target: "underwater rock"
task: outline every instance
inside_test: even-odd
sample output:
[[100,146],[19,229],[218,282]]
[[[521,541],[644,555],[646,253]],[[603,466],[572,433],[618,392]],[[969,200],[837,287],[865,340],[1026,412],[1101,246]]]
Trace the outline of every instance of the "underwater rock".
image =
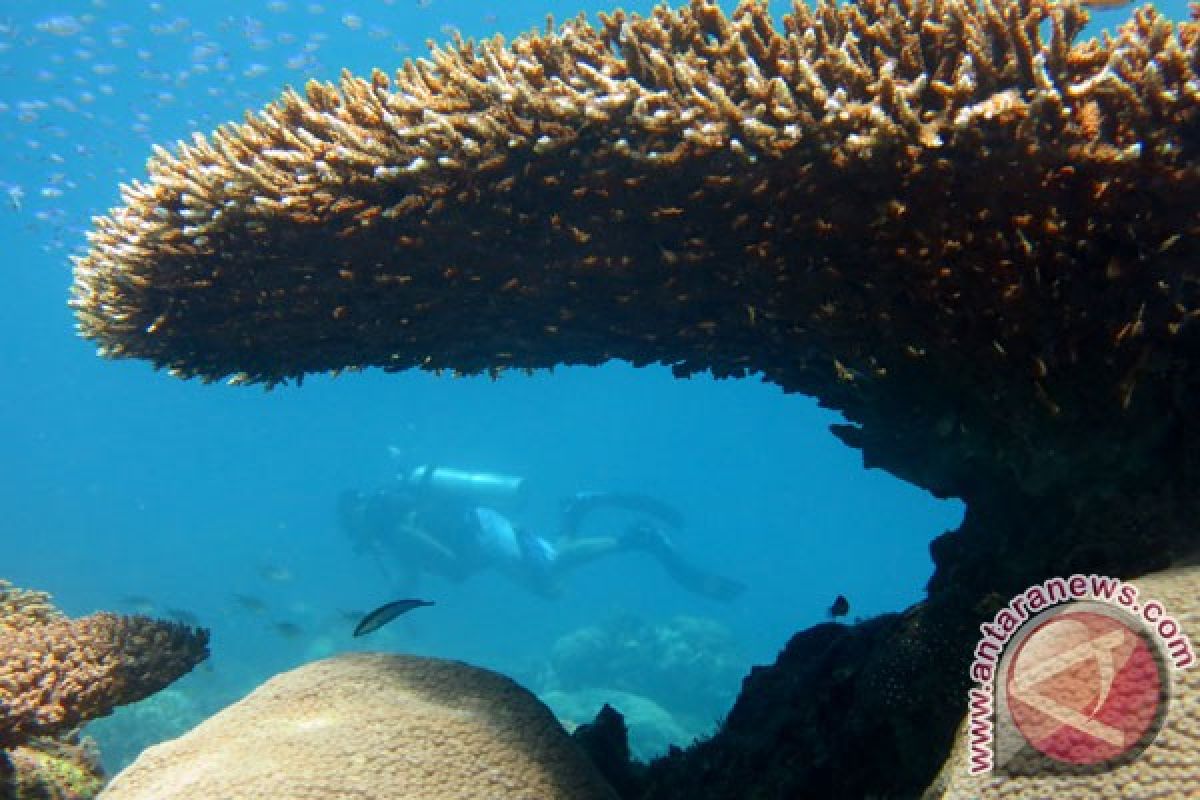
[[636,797],[640,789],[641,774],[644,770],[644,766],[633,761],[629,745],[628,731],[622,714],[606,703],[596,715],[592,722],[579,725],[572,733],[572,737],[584,750],[600,772],[623,800]]
[[19,589],[0,579],[0,685],[0,749],[14,747],[34,737],[66,732],[83,722],[109,713],[116,706],[141,700],[173,682],[207,657],[208,631],[141,616],[121,616],[101,611],[78,619],[69,619],[50,604],[49,594]]
[[550,707],[568,729],[573,729],[597,716],[604,706],[610,705],[620,712],[628,731],[628,742],[634,758],[646,762],[665,753],[673,746],[685,746],[704,731],[688,731],[665,709],[649,698],[616,689],[589,688],[570,692],[551,691],[540,694],[539,698]]
[[[965,721],[959,728],[954,748],[937,779],[924,796],[924,800],[1078,800],[1106,797],[1158,799],[1200,797],[1200,664],[1193,664],[1189,669],[1174,672],[1168,711],[1161,730],[1152,744],[1131,762],[1096,775],[972,776],[968,773],[967,725]],[[1200,640],[1200,566],[1186,566],[1138,578],[1133,582],[1140,590],[1140,597],[1158,599],[1180,624],[1195,646]]]
[[278,675],[180,738],[148,749],[101,793],[103,800],[215,800],[257,797],[322,800],[392,800],[402,798],[461,800],[615,800],[616,795],[547,709],[532,694],[501,675],[457,662],[411,656],[360,653],[337,656]]
[[[926,658],[911,668],[906,659],[915,654],[911,634],[921,627],[922,606],[917,606],[906,614],[889,614],[850,626],[826,622],[793,636],[772,666],[752,669],[732,710],[713,737],[650,764],[643,796],[655,800],[723,800],[730,797],[829,797],[910,796],[922,791],[949,744],[937,742],[936,716],[956,707],[937,687],[941,672],[923,678],[918,672]],[[934,697],[941,703],[913,708]],[[932,653],[933,660],[947,653]]]

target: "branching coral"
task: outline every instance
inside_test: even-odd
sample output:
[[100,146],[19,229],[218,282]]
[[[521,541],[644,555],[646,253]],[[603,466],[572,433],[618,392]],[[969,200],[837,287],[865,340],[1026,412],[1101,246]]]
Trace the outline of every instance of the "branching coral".
[[[593,27],[581,18],[514,42],[454,43],[398,70],[289,92],[262,112],[169,151],[157,147],[146,181],[124,188],[125,205],[97,221],[89,253],[77,262],[73,300],[82,331],[108,355],[146,358],[183,376],[273,383],[314,371],[363,366],[481,371],[622,359],[726,376],[759,373],[788,389],[814,394],[868,429],[842,431],[874,460],[942,493],[963,493],[963,481],[942,463],[987,462],[1035,490],[1052,480],[1062,464],[1029,440],[1116,422],[1160,442],[1163,408],[1177,407],[1196,379],[1180,362],[1197,340],[1200,201],[1197,27],[1141,10],[1114,38],[1075,43],[1087,17],[1076,5],[1045,0],[869,0],[850,6],[797,4],[778,27],[761,3],[744,3],[728,18],[712,2],[644,17],[616,12]],[[893,450],[926,446],[932,439],[943,453],[920,468],[900,464]]]
[[0,748],[12,747],[34,737],[66,731],[89,719],[109,713],[115,706],[139,700],[169,684],[207,657],[208,631],[139,616],[125,617],[103,612],[72,620],[55,610],[44,593],[19,590],[0,580],[0,710]]

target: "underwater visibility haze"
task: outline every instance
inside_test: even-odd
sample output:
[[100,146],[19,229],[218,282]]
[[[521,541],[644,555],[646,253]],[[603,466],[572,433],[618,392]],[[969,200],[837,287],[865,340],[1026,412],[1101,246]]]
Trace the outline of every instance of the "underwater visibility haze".
[[[510,676],[542,699],[568,728],[591,721],[606,702],[625,714],[634,755],[645,760],[713,733],[754,665],[771,663],[793,633],[833,618],[847,624],[907,608],[922,598],[933,569],[928,543],[962,523],[963,507],[874,468],[828,431],[842,416],[758,376],[720,380],[702,372],[678,380],[668,367],[622,363],[465,376],[368,368],[261,387],[178,379],[139,360],[97,358],[95,343],[79,338],[68,301],[73,255],[84,254],[92,217],[124,203],[117,185],[143,179],[152,150],[237,120],[311,79],[336,81],[343,69],[364,76],[426,54],[426,40],[518,35],[547,23],[612,9],[594,0],[355,0],[10,2],[0,6],[0,234],[6,290],[0,294],[0,350],[3,354],[0,471],[0,578],[47,593],[70,618],[103,611],[147,615],[210,630],[209,657],[169,688],[87,725],[109,773],[118,772],[150,744],[177,736],[284,670],[347,651],[380,651],[460,660]],[[559,537],[571,499],[584,491],[640,498],[650,509],[599,503],[573,539],[614,535],[625,543],[545,584],[523,582],[497,569],[415,576],[411,552],[363,543],[347,528],[344,502],[395,490],[423,466],[520,479],[522,496],[501,501],[521,549]],[[1129,9],[1095,10],[1089,33],[1124,21]],[[1163,13],[1182,20],[1184,3],[1164,3]],[[640,0],[622,6],[645,15],[654,6]]]

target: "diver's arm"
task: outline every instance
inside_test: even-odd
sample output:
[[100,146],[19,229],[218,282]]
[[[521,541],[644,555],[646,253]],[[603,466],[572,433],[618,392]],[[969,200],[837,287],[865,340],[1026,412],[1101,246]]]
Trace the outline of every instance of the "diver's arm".
[[406,538],[410,542],[417,545],[424,553],[438,560],[448,560],[453,561],[457,560],[456,554],[444,544],[438,540],[425,529],[415,524],[410,520],[406,520],[396,526],[395,531],[397,535]]
[[457,552],[448,547],[428,530],[416,523],[415,514],[409,513],[394,528],[395,535],[404,540],[406,544],[414,546],[419,554],[417,558],[422,568],[454,580],[461,580],[468,576],[469,571]]

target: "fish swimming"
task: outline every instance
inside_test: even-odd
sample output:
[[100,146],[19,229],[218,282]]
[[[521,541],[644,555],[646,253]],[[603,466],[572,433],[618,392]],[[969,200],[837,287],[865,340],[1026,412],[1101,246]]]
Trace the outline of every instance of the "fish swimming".
[[254,614],[260,614],[265,613],[267,607],[265,602],[255,596],[235,592],[232,596],[235,602],[244,610]]
[[296,639],[303,635],[304,631],[300,626],[290,622],[284,621],[276,622],[270,626],[277,634],[287,639]]
[[258,567],[258,573],[260,577],[267,581],[274,583],[284,583],[292,580],[294,576],[290,570],[285,566],[266,563],[261,563]]
[[838,595],[829,609],[829,614],[831,619],[835,619],[846,616],[849,610],[849,604],[844,595]]
[[199,627],[200,622],[197,615],[185,609],[175,608],[167,608],[165,613],[168,618],[178,623],[192,627]]
[[382,627],[401,615],[415,608],[434,605],[435,602],[412,598],[408,598],[388,603],[366,614],[354,629],[353,636],[358,637],[372,632]]

